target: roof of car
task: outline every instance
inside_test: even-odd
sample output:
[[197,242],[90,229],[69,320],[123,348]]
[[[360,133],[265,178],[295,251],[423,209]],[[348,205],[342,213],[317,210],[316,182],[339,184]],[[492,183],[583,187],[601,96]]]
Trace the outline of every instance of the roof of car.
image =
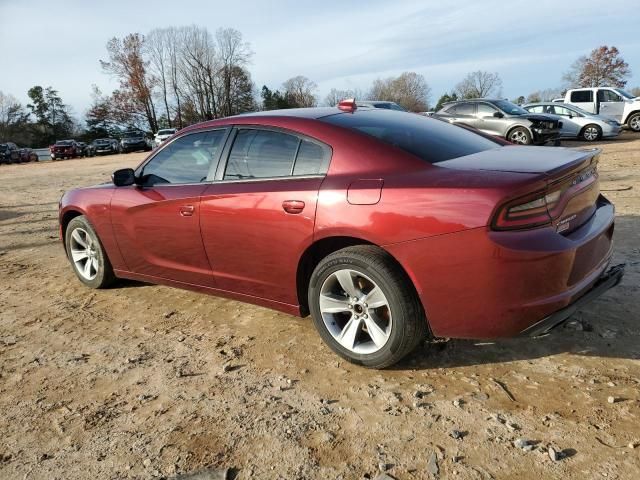
[[237,115],[236,117],[259,116],[259,117],[266,116],[280,116],[313,119],[318,119],[330,115],[342,113],[337,107],[312,107],[310,108],[298,108],[273,110],[254,112]]

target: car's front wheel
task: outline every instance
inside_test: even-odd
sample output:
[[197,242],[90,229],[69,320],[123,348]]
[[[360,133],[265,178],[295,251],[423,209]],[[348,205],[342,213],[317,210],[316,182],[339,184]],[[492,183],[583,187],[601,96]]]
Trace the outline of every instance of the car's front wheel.
[[427,323],[421,304],[407,275],[387,253],[375,246],[355,246],[340,250],[324,258],[316,267],[311,277],[308,294],[309,304],[314,323],[323,340],[338,354],[351,362],[371,368],[383,368],[393,365],[413,350],[427,335]]
[[509,132],[507,139],[508,140],[513,143],[523,145],[527,145],[531,144],[532,140],[531,135],[527,129],[523,127],[516,127]]
[[581,136],[583,140],[590,142],[598,140],[602,136],[602,132],[601,128],[597,125],[593,124],[588,124],[582,129]]
[[65,231],[65,241],[67,256],[77,276],[83,284],[91,288],[104,288],[112,284],[115,278],[111,264],[95,231],[85,216],[77,216],[70,221]]

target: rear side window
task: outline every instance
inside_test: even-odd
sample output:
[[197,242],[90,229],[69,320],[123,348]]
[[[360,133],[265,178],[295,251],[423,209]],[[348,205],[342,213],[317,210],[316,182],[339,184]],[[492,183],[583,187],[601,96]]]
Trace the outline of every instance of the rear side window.
[[298,152],[293,172],[294,175],[312,175],[323,174],[327,171],[329,157],[325,148],[317,144],[307,140],[302,140]]
[[454,113],[457,115],[471,115],[475,114],[475,105],[472,103],[462,103],[455,105],[446,112],[450,113]]
[[232,147],[223,179],[228,180],[287,177],[293,175],[314,175],[326,173],[330,156],[328,147],[324,147],[311,141],[292,135],[275,131],[254,129],[239,129]]
[[352,113],[336,114],[319,119],[322,121],[369,135],[383,142],[401,149],[431,163],[435,163],[480,152],[502,146],[498,143],[465,129],[436,119],[413,114],[389,111],[375,110],[363,110]]
[[593,102],[593,91],[589,90],[575,91],[571,93],[571,102],[582,103]]

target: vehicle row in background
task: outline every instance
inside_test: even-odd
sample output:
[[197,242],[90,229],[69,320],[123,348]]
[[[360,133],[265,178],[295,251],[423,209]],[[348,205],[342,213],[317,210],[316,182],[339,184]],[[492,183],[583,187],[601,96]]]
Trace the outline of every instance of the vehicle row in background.
[[20,148],[13,142],[0,143],[0,164],[5,163],[9,164],[36,161],[38,160],[37,154],[30,148]]
[[471,127],[487,134],[497,136],[516,144],[527,145],[531,144],[540,145],[560,138],[562,123],[557,117],[533,114],[506,99],[472,99],[445,103],[441,109],[431,116],[452,124]]

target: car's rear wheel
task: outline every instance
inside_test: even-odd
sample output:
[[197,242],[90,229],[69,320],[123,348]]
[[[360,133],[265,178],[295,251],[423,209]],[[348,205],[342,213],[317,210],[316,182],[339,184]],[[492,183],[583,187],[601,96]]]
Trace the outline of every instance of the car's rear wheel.
[[91,288],[105,288],[114,282],[115,278],[111,264],[95,231],[85,216],[77,216],[70,221],[65,232],[65,242],[67,255],[75,273],[82,283]]
[[374,246],[355,246],[340,250],[324,258],[316,267],[311,277],[308,294],[309,304],[314,323],[323,340],[338,354],[351,362],[371,368],[384,368],[396,363],[413,350],[427,335],[427,323],[421,304],[410,281],[404,272],[386,252]]
[[527,129],[523,127],[516,127],[510,131],[506,139],[513,143],[523,145],[527,145],[531,144],[532,140],[531,135]]
[[640,112],[634,114],[628,119],[627,123],[630,129],[636,132],[640,132]]
[[598,125],[592,124],[588,124],[582,129],[581,134],[581,138],[586,141],[590,142],[595,141],[601,138],[602,134],[602,130]]

